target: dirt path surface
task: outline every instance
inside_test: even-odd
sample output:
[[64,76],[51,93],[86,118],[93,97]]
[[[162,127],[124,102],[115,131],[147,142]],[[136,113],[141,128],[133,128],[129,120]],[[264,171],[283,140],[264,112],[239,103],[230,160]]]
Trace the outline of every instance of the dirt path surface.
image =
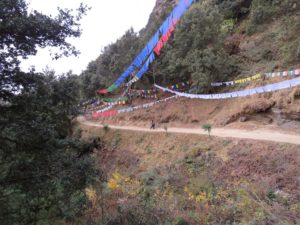
[[[250,139],[268,141],[283,143],[287,143],[300,145],[300,134],[288,134],[270,130],[258,130],[252,131],[239,129],[217,128],[213,128],[211,134],[212,136],[223,137],[233,138]],[[146,132],[165,132],[165,129],[159,128],[154,130],[150,130],[149,128],[138,127],[132,126],[121,126],[109,125],[110,129],[126,130]],[[171,128],[172,127],[168,128],[168,133],[198,134],[201,135],[207,135],[209,134],[202,129],[186,128]],[[104,127],[98,122],[87,121],[81,118],[78,120],[83,124],[88,126],[97,127]]]

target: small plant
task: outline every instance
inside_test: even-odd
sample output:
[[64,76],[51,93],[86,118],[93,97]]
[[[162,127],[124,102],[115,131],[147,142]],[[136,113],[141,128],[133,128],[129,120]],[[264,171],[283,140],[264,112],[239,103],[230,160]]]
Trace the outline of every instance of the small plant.
[[299,212],[300,214],[300,204],[295,204],[291,206],[291,210],[296,211],[294,212]]
[[117,133],[112,141],[112,149],[116,149],[119,145],[122,140],[122,138],[120,134],[121,133]]
[[276,195],[275,194],[272,190],[268,192],[267,195],[268,199],[272,201],[276,198]]
[[211,136],[210,135],[212,127],[210,124],[204,124],[203,126],[202,124],[202,129],[203,129],[208,132],[210,138]]
[[174,225],[188,225],[188,223],[185,219],[181,217],[177,217],[174,223]]
[[164,129],[166,133],[167,136],[168,132],[168,128],[165,124]]
[[145,150],[147,154],[151,154],[152,152],[152,148],[149,146],[148,145],[145,149]]
[[109,125],[104,125],[103,128],[104,132],[107,133],[110,129]]

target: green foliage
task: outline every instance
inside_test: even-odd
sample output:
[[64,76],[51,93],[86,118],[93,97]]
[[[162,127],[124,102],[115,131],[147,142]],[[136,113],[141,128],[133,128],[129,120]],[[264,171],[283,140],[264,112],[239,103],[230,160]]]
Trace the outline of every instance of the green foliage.
[[278,18],[278,17],[292,13],[300,8],[299,3],[297,0],[269,0],[267,1],[253,0],[251,6],[251,10],[247,32],[248,34],[252,34],[256,32],[258,28],[259,25],[266,23],[272,18],[275,16]]
[[232,60],[228,56],[223,49],[207,48],[203,50],[192,50],[186,59],[189,63],[189,70],[191,77],[194,82],[197,92],[206,92],[211,90],[211,86],[210,83],[216,81],[225,80],[229,77],[236,73],[236,69]]
[[221,30],[223,31],[221,32],[227,33],[232,32],[235,25],[235,23],[234,19],[225,19],[222,24]]
[[175,1],[167,1],[161,6],[162,8],[157,12],[153,12],[150,16],[147,26],[138,33],[135,33],[131,27],[121,38],[119,38],[116,42],[104,47],[99,57],[95,60],[90,62],[87,68],[80,76],[82,87],[82,93],[84,98],[89,98],[94,97],[97,90],[101,88],[105,88],[112,84],[118,76],[120,76],[123,72],[130,64],[139,52],[143,49],[145,45],[151,38],[156,31],[161,25],[161,24],[168,15],[173,8]]
[[[71,102],[65,99],[64,96],[59,97],[55,91],[58,87],[58,83],[64,84],[66,78],[62,76],[63,82],[61,82],[52,77],[46,77],[39,75],[35,75],[34,89],[29,92],[23,92],[11,99],[11,107],[6,108],[2,108],[1,119],[2,125],[0,140],[1,145],[0,150],[0,163],[1,171],[0,181],[1,185],[0,192],[1,199],[0,214],[1,221],[6,221],[6,224],[27,224],[36,221],[50,221],[56,218],[65,219],[69,220],[80,214],[84,208],[85,202],[85,196],[80,194],[83,189],[93,180],[94,169],[93,168],[93,160],[88,156],[92,149],[92,145],[81,141],[77,138],[68,136],[71,132],[71,123],[69,119],[67,110],[63,108],[64,104],[71,106]],[[3,203],[10,202],[9,205]]]
[[67,38],[78,37],[81,35],[79,22],[81,18],[87,11],[87,7],[80,5],[75,15],[72,11],[67,9],[65,10],[59,9],[58,16],[54,18],[42,14],[36,11],[28,12],[27,6],[25,0],[5,0],[0,2],[0,52],[1,50],[0,61],[1,74],[0,81],[0,98],[3,100],[7,100],[12,94],[11,90],[19,91],[29,77],[24,78],[23,73],[21,73],[19,66],[21,58],[25,59],[30,55],[35,55],[38,47],[52,47],[57,49],[52,57],[56,59],[62,56],[77,55],[79,52],[67,40]]
[[230,76],[232,76],[237,73],[237,68],[233,64],[233,59],[230,58],[223,49],[223,43],[225,35],[230,29],[224,29],[224,25],[223,16],[217,7],[211,1],[206,1],[199,3],[194,3],[190,9],[185,14],[180,23],[178,23],[175,30],[173,39],[169,43],[169,45],[164,48],[160,57],[154,64],[154,71],[158,71],[161,82],[169,83],[178,80],[187,80],[191,79],[197,92],[205,92],[211,90],[210,82],[218,80],[223,80]]
[[273,191],[269,191],[267,194],[268,199],[272,201],[275,200],[276,196],[276,195]]
[[209,136],[210,136],[211,131],[212,127],[210,124],[204,124],[203,126],[202,124],[202,129],[208,132]]
[[112,84],[115,79],[122,74],[124,70],[128,67],[138,52],[139,48],[140,40],[137,34],[131,28],[119,39],[114,43],[107,46],[103,49],[101,55],[94,61],[90,62],[87,68],[80,76],[82,87],[83,96],[86,98],[90,98],[95,96],[96,91],[101,88],[105,88]]
[[291,209],[296,212],[299,213],[300,213],[300,202],[299,204],[295,204],[291,206]]
[[175,222],[172,224],[177,225],[188,225],[188,223],[184,218],[180,217],[179,217],[177,218],[176,218]]
[[110,129],[109,125],[104,125],[103,128],[104,132],[107,133]]
[[80,36],[79,21],[87,8],[81,5],[75,16],[71,10],[59,10],[59,15],[55,18],[41,14],[36,11],[28,12],[25,0],[5,0],[0,2],[0,66],[1,70],[0,83],[0,99],[7,104],[0,104],[0,221],[4,224],[54,224],[58,221],[64,220],[69,221],[82,214],[86,204],[86,199],[83,191],[87,185],[92,183],[96,174],[93,160],[89,155],[93,149],[93,143],[80,141],[79,137],[72,136],[71,114],[76,115],[75,107],[78,102],[78,95],[79,84],[77,78],[71,73],[56,77],[53,71],[45,71],[45,74],[38,74],[33,70],[27,73],[22,72],[19,67],[19,58],[26,58],[30,55],[35,55],[38,47],[54,47],[59,49],[52,57],[57,58],[63,55],[76,55],[78,52],[65,38]]
[[187,169],[189,173],[189,175],[194,176],[200,173],[203,169],[205,165],[205,161],[200,158],[201,159],[195,159],[199,156],[195,156],[193,153],[190,155],[185,156],[185,161],[184,161],[186,165]]

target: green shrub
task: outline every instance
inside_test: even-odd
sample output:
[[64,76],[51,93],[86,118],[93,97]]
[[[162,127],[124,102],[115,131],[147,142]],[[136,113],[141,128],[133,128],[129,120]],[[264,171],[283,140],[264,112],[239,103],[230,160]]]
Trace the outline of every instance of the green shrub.
[[210,138],[210,135],[212,127],[210,124],[204,124],[203,126],[202,124],[202,129],[203,129],[208,132]]
[[104,132],[107,133],[110,129],[109,125],[104,125],[103,128]]
[[174,225],[188,225],[188,223],[185,219],[181,217],[177,217],[174,223]]
[[275,200],[276,196],[276,195],[271,189],[267,194],[268,199],[272,201]]

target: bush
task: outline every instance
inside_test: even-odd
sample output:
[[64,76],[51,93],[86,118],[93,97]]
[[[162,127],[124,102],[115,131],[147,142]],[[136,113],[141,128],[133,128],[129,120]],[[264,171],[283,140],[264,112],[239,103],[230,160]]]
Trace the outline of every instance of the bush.
[[107,133],[110,129],[109,125],[104,125],[103,128],[104,132]]
[[276,196],[274,192],[273,191],[269,191],[267,194],[268,199],[272,201],[276,198]]
[[212,127],[210,124],[204,124],[203,126],[202,124],[202,129],[203,129],[208,132],[210,138],[210,135]]
[[178,217],[177,219],[176,217],[176,221],[175,219],[174,225],[188,225],[188,223],[184,218],[180,217]]

